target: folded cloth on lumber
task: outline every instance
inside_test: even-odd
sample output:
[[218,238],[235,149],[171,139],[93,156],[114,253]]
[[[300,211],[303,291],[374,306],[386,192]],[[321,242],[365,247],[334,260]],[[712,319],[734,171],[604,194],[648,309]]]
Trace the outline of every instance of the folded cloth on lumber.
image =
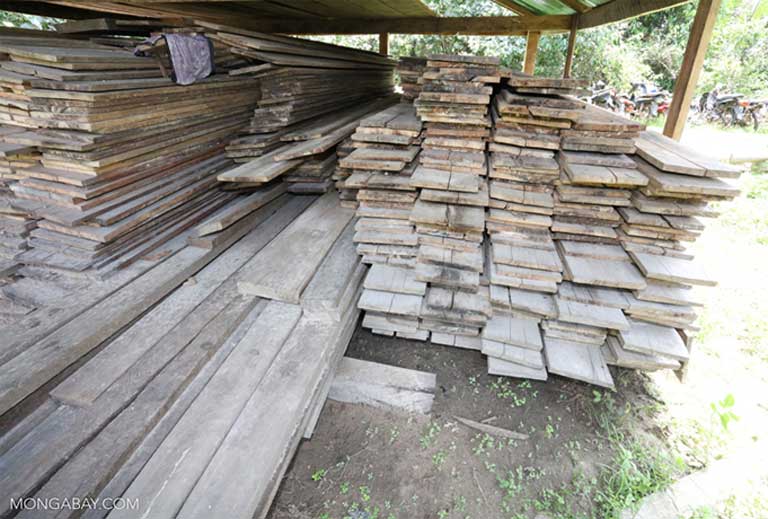
[[[147,39],[144,43],[154,45],[159,39],[164,39],[168,46],[171,64],[173,69],[172,80],[176,83],[182,85],[190,85],[213,74],[214,70],[214,55],[212,42],[205,36],[201,35],[169,34],[159,34]],[[137,50],[135,55],[144,55],[143,51]]]

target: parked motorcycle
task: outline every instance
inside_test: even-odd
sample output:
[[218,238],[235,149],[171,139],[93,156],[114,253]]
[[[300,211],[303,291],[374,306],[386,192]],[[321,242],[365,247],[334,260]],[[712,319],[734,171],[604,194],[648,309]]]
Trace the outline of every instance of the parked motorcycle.
[[746,127],[751,126],[756,132],[759,127],[762,112],[765,106],[765,101],[753,101],[745,100],[743,94],[728,94],[720,95],[718,88],[703,94],[699,101],[699,110],[707,122],[720,122],[723,126],[728,127],[735,125]]
[[635,103],[635,115],[647,117],[656,117],[668,111],[671,95],[667,92],[659,89],[651,84],[639,82],[640,83],[632,83],[632,89],[630,92],[630,99]]

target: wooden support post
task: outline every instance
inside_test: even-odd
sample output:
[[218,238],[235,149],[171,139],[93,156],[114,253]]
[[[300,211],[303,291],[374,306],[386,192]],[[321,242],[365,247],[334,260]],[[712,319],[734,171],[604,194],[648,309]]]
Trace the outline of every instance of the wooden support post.
[[676,80],[672,100],[663,131],[664,135],[679,140],[682,134],[704,59],[711,37],[720,6],[722,0],[699,0],[697,11],[690,30],[689,38],[680,71]]
[[388,55],[389,51],[389,33],[379,33],[379,53],[383,55]]
[[526,74],[533,75],[534,73],[536,57],[539,40],[541,35],[541,31],[529,31],[527,34],[527,41],[523,71]]
[[563,77],[568,79],[571,75],[571,72],[578,28],[579,18],[579,14],[574,14],[572,17],[572,23],[569,35],[566,57],[564,68]]

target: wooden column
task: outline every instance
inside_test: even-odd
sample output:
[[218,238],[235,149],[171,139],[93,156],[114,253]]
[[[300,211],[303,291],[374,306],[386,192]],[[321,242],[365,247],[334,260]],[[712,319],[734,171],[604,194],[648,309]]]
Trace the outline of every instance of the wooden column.
[[389,51],[389,37],[388,33],[379,33],[379,53],[384,55],[388,55]]
[[572,16],[571,29],[569,35],[566,57],[564,68],[563,77],[568,79],[571,75],[571,72],[576,41],[579,19],[578,13]]
[[539,40],[541,35],[541,31],[529,31],[527,34],[527,42],[524,63],[523,72],[527,74],[533,75],[534,73],[536,57]]
[[680,71],[675,82],[672,102],[667,117],[663,132],[666,136],[679,140],[683,131],[704,59],[711,37],[713,29],[720,6],[722,0],[699,0],[697,11],[691,27],[688,41]]

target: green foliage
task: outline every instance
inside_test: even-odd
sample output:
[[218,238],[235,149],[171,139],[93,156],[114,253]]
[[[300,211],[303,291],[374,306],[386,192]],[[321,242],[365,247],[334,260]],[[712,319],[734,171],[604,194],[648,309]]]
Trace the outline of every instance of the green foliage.
[[616,453],[610,468],[603,471],[594,500],[600,509],[600,517],[618,519],[623,509],[636,507],[645,496],[667,488],[683,471],[683,462],[636,442],[628,445],[621,443],[615,443]]
[[0,10],[0,27],[11,27],[44,30],[54,30],[55,25],[62,22],[63,20],[40,16],[28,15],[12,12]]
[[712,402],[710,405],[713,415],[718,418],[723,430],[727,432],[730,421],[739,421],[739,417],[731,410],[735,404],[735,399],[732,394],[728,394],[724,399],[718,402]]

